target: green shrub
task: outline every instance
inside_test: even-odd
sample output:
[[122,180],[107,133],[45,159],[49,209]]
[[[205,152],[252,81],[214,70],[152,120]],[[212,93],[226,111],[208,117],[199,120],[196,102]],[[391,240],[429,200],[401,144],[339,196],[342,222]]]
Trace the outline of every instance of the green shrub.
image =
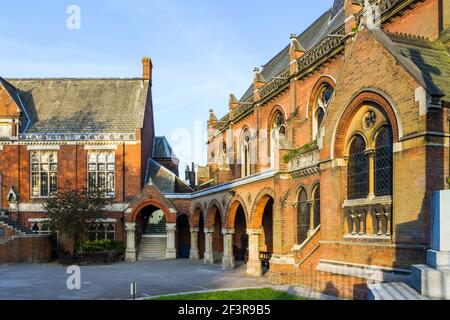
[[[91,253],[109,251],[114,251],[119,255],[123,255],[125,252],[126,248],[123,242],[122,241],[110,240],[96,240],[94,241],[86,241],[82,243],[82,251],[85,253]],[[77,243],[77,247],[76,250],[79,254],[81,252],[79,243]]]

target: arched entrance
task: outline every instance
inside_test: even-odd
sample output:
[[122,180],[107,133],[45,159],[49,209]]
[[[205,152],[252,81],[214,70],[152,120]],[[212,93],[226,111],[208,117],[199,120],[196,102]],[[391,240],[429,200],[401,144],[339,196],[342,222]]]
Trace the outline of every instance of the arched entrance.
[[198,242],[199,259],[204,259],[205,251],[205,229],[203,215],[200,215],[199,223]]
[[[158,207],[154,205],[149,205],[142,208],[136,215],[134,224],[127,224],[127,238],[132,236],[131,232],[134,232],[134,238],[137,254],[137,260],[160,259],[165,259],[167,251],[167,226],[165,213]],[[132,226],[134,226],[135,230],[128,230]],[[131,245],[128,243],[127,247]]]
[[176,259],[176,243],[175,239],[176,225],[176,212],[169,202],[166,203],[158,201],[153,197],[147,196],[158,191],[153,189],[152,185],[148,185],[134,201],[125,212],[126,242],[127,242],[126,255],[126,261],[132,262],[138,259],[142,260],[149,259]]
[[223,244],[222,225],[222,221],[220,212],[219,208],[217,204],[213,204],[208,211],[207,220],[207,228],[205,229],[206,237],[206,241],[207,251],[205,255],[205,263],[210,263],[212,264],[222,260],[223,252]]
[[247,265],[247,274],[254,276],[261,276],[263,273],[268,271],[270,266],[269,263],[273,253],[273,219],[274,199],[270,192],[268,195],[264,189],[260,196],[257,197],[253,211],[252,229],[248,229],[249,241],[249,259]]
[[177,258],[182,259],[189,259],[190,255],[191,243],[191,239],[189,219],[187,215],[183,214],[177,218],[177,224],[176,228],[177,230],[176,235],[177,249],[178,255],[177,253]]
[[235,231],[233,239],[233,255],[235,260],[236,266],[242,265],[247,262],[248,258],[248,244],[249,246],[247,231],[247,226],[245,214],[242,205],[239,205],[238,210],[237,208],[236,215],[234,225],[234,229]]

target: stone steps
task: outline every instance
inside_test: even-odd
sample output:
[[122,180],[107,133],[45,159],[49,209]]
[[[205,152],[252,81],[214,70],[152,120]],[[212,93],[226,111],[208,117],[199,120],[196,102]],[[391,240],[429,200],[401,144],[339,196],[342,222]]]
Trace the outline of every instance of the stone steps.
[[138,260],[161,260],[166,258],[166,254],[167,238],[159,236],[144,236],[141,241],[141,245],[139,247]]
[[368,296],[368,300],[430,300],[426,297],[421,295],[407,284],[402,282],[395,282],[393,283],[369,284],[368,287],[369,291]]

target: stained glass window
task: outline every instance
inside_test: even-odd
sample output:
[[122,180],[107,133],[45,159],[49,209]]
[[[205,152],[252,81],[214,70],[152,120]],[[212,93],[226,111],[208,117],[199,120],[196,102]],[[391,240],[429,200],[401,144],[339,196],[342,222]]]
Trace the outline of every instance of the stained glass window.
[[368,156],[365,151],[366,147],[365,141],[361,136],[357,135],[353,140],[351,144],[349,152],[348,169],[348,199],[354,199],[367,198],[369,191],[369,160]]
[[375,164],[375,192],[376,196],[384,196],[392,194],[392,169],[393,165],[392,146],[392,135],[390,129],[387,127],[382,127],[379,132],[376,141]]

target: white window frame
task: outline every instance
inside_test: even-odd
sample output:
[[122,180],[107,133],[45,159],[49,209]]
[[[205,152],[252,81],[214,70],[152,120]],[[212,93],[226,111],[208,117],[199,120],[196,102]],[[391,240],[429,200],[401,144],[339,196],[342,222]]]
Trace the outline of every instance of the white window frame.
[[[106,192],[105,196],[109,198],[115,198],[115,191],[116,181],[115,177],[116,171],[115,164],[116,166],[116,155],[114,150],[88,150],[87,155],[87,182],[88,190],[92,188],[91,183],[90,175],[92,172],[95,176],[95,185],[98,186],[100,174],[104,173],[104,187],[108,189]],[[105,154],[105,162],[99,162],[99,157],[101,154]],[[91,157],[91,154],[96,154],[96,163],[90,161]],[[109,186],[108,177],[112,175],[112,187]],[[113,162],[108,161],[108,155],[111,155],[112,153]],[[102,170],[98,169],[100,165],[104,165],[105,168]],[[95,165],[96,170],[91,170],[91,165]],[[112,170],[109,168],[113,168]]]
[[[58,155],[58,151],[50,150],[31,150],[29,152],[30,162],[30,198],[49,198],[55,196],[58,190]],[[54,154],[56,158],[56,162],[50,162],[50,155],[48,160],[46,163],[42,162],[42,153]],[[47,193],[45,196],[42,192],[42,174],[47,172]],[[38,177],[37,185],[38,191],[39,192],[35,193],[34,188],[34,183],[33,179],[36,173]],[[33,162],[33,153],[37,153],[39,158],[39,162]],[[52,175],[56,180],[55,190],[52,189]],[[34,170],[33,165],[37,165],[39,170]],[[41,168],[46,165],[48,166],[46,170]],[[56,165],[56,168],[52,169],[52,165]]]

